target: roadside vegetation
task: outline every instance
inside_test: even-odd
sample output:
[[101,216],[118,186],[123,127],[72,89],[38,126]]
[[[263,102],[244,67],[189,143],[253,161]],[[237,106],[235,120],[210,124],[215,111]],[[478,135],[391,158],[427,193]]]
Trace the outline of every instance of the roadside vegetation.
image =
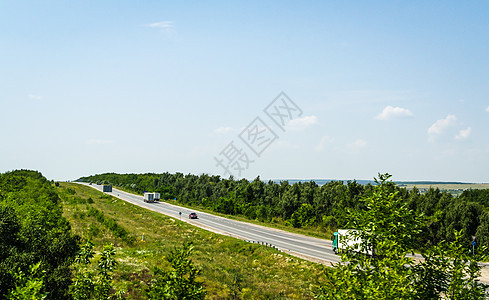
[[[368,209],[354,212],[348,216],[348,227],[358,229],[350,232],[349,238],[358,241],[350,244],[341,254],[343,263],[338,263],[327,272],[327,279],[316,295],[318,299],[433,299],[470,300],[487,299],[487,290],[489,285],[478,282],[481,268],[478,261],[487,259],[486,248],[483,247],[473,253],[467,251],[462,242],[463,231],[454,231],[455,238],[453,242],[442,241],[435,245],[423,244],[419,242],[425,220],[424,216],[417,214],[405,204],[398,191],[393,190],[388,174],[379,174],[378,185],[371,195],[360,200]],[[425,259],[421,261],[416,261],[407,255],[415,249],[420,250]]]
[[[165,289],[161,282],[166,282],[180,278],[192,279],[194,284],[184,286],[202,286],[206,293],[206,299],[313,299],[315,288],[324,276],[324,266],[293,257],[273,249],[209,232],[186,223],[139,207],[102,193],[90,187],[73,183],[60,183],[58,190],[63,203],[64,215],[72,225],[73,232],[80,236],[83,240],[90,240],[94,245],[95,252],[100,254],[105,244],[113,244],[117,263],[112,276],[114,291],[124,291],[124,297],[128,299],[165,299],[154,296],[156,292],[164,293]],[[178,259],[193,263],[186,269],[175,269]],[[186,272],[187,276],[178,276],[182,272]],[[96,273],[96,267],[92,267],[92,272]]]
[[290,256],[277,250],[208,232],[172,218],[138,207],[104,194],[89,187],[71,183],[55,184],[46,180],[39,172],[22,170],[0,174],[0,299],[228,299],[313,299],[314,289],[324,276],[324,266]]
[[[264,182],[258,177],[252,181],[244,180],[224,179],[219,176],[183,174],[179,173],[172,174],[168,173],[124,174],[107,173],[80,178],[78,181],[110,184],[140,195],[143,191],[160,192],[162,199],[185,206],[197,208],[280,228],[311,235],[327,238],[338,228],[347,228],[349,211],[362,211],[366,209],[365,204],[359,199],[370,196],[376,186],[371,184],[363,185],[353,181],[346,182],[332,181],[320,186],[313,182],[289,184],[286,180],[278,183],[272,181]],[[416,187],[410,190],[390,182],[389,186],[393,191],[397,191],[402,202],[417,214],[427,217],[421,239],[423,243],[434,245],[442,241],[451,242],[455,240],[454,232],[462,230],[461,242],[469,248],[474,235],[477,237],[477,246],[489,246],[489,189],[473,190],[465,190],[459,197],[454,197],[451,193],[434,188],[430,188],[422,194]]]
[[0,174],[0,299],[29,299],[71,299],[68,291],[72,281],[71,266],[79,249],[77,237],[72,234],[69,223],[62,215],[61,202],[52,183],[45,179],[39,172],[23,170]]

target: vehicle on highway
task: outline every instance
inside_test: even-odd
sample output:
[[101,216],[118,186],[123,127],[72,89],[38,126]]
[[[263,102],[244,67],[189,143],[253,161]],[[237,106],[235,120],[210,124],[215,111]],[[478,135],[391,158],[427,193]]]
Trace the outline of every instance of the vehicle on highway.
[[189,214],[189,219],[198,219],[198,217],[196,213],[194,212],[193,212]]
[[144,192],[143,195],[143,201],[147,203],[153,203],[155,201],[154,197],[154,193],[152,193]]
[[148,193],[150,192],[143,192],[143,198],[144,202],[151,203],[155,202],[160,200],[160,193],[154,192]]
[[337,254],[342,251],[351,251],[365,254],[370,256],[374,254],[372,247],[368,247],[365,250],[365,246],[360,236],[361,235],[361,231],[353,229],[338,229],[338,231],[334,232],[333,239],[333,251]]

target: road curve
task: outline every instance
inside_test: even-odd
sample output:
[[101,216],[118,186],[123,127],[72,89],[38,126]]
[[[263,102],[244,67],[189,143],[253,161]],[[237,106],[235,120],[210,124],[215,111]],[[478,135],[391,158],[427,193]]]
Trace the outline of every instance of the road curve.
[[[145,203],[142,196],[129,193],[113,188],[111,192],[105,193],[138,206],[158,212],[191,224],[198,227],[217,233],[234,237],[252,242],[257,242],[274,246],[280,250],[289,254],[312,261],[329,265],[340,261],[340,257],[334,254],[331,241],[288,232],[248,223],[224,218],[207,213],[162,202]],[[83,184],[102,191],[102,185],[99,185],[76,182],[79,184]],[[199,218],[197,219],[188,219],[188,215],[192,212],[196,212]]]

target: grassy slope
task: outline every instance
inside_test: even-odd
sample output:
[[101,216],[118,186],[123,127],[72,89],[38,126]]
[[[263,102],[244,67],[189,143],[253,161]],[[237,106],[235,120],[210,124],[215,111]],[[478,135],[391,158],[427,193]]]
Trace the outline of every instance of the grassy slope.
[[[168,267],[164,256],[175,247],[179,247],[185,241],[193,241],[194,245],[193,262],[203,270],[202,279],[205,283],[209,299],[223,299],[232,298],[234,293],[243,299],[312,299],[312,289],[322,277],[324,266],[299,259],[266,247],[248,243],[234,238],[218,235],[166,216],[141,208],[104,194],[91,188],[71,183],[62,183],[58,190],[64,204],[64,214],[72,225],[72,230],[83,237],[91,239],[99,250],[104,243],[111,242],[116,245],[119,265],[115,275],[116,286],[125,290],[128,299],[144,299],[145,282],[149,280],[152,266]],[[116,237],[102,224],[93,217],[86,215],[89,206],[103,212],[106,217],[113,218],[134,237],[135,242],[129,244]],[[92,199],[93,203],[86,203],[88,198]],[[68,188],[75,194],[69,193]]]

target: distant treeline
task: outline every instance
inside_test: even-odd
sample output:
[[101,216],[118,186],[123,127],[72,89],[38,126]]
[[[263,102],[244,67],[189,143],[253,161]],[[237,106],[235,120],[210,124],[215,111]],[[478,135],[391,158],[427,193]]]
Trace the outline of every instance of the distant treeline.
[[394,183],[398,184],[402,184],[421,185],[433,185],[444,184],[442,185],[451,184],[469,184],[471,183],[463,182],[453,182],[447,181],[449,182],[437,181],[397,181]]
[[[200,206],[221,213],[232,215],[241,215],[264,222],[277,223],[284,223],[290,226],[317,228],[321,230],[344,228],[346,220],[345,216],[353,210],[365,210],[358,198],[370,195],[374,190],[372,184],[362,185],[355,181],[332,181],[320,186],[314,182],[297,182],[290,184],[286,180],[279,183],[271,181],[265,183],[258,177],[251,182],[245,179],[237,180],[204,174],[199,176],[190,174],[186,175],[179,173],[172,174],[168,173],[124,174],[107,173],[80,178],[78,181],[110,184],[124,188],[140,194],[144,191],[160,192],[163,199],[175,199],[184,205]],[[435,244],[443,240],[452,241],[454,237],[454,231],[463,229],[465,241],[470,245],[473,235],[477,236],[478,244],[489,246],[489,214],[486,209],[489,205],[489,190],[466,190],[458,197],[454,197],[450,193],[431,188],[422,194],[414,187],[411,191],[391,183],[389,187],[404,199],[404,204],[426,218],[423,242]]]

